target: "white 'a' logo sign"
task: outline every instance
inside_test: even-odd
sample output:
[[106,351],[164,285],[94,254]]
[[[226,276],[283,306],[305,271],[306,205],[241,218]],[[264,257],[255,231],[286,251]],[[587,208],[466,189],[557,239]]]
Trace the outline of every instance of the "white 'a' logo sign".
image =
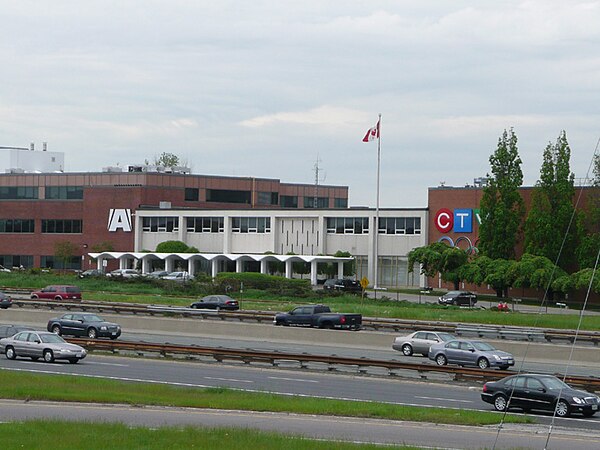
[[125,232],[132,232],[131,215],[131,209],[110,209],[109,215],[108,228],[108,232],[114,232],[121,228]]

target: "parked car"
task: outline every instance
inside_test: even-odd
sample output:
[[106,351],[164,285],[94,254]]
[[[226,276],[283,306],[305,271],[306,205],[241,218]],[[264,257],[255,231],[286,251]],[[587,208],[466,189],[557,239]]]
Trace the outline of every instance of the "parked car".
[[31,292],[31,299],[43,299],[66,300],[82,300],[81,292],[80,288],[76,286],[64,285],[52,285],[44,288],[38,291]]
[[324,290],[335,291],[340,291],[347,292],[358,293],[362,292],[362,288],[359,282],[355,280],[351,279],[329,279],[324,282],[323,288]]
[[551,375],[539,374],[521,374],[509,376],[498,381],[485,383],[481,395],[483,401],[494,405],[495,410],[502,411],[515,407],[519,408],[525,412],[536,410],[556,411],[556,415],[560,417],[566,417],[573,413],[580,413],[587,417],[593,416],[600,407],[600,398],[595,394],[573,388],[556,377]]
[[21,331],[13,336],[0,339],[0,345],[3,349],[7,359],[14,359],[17,357],[29,357],[35,361],[42,357],[47,362],[52,362],[55,360],[64,359],[74,364],[87,356],[86,350],[78,345],[65,342],[63,338],[51,332],[37,331]]
[[184,271],[175,271],[177,272],[172,272],[162,277],[162,279],[167,280],[169,280],[179,282],[183,282],[188,281],[193,278],[188,272]]
[[291,326],[300,326],[324,328],[331,329],[335,328],[360,329],[362,322],[362,314],[332,313],[329,307],[325,305],[308,305],[297,307],[287,313],[277,313],[274,319],[274,325]]
[[11,271],[10,269],[3,267],[5,266],[0,265],[0,272],[5,272],[10,273]]
[[438,298],[438,303],[444,305],[464,306],[468,306],[473,307],[477,302],[477,297],[474,293],[467,291],[450,291]]
[[118,278],[135,278],[140,276],[139,272],[137,270],[131,269],[116,269],[106,274],[107,277]]
[[439,365],[456,364],[463,366],[477,366],[481,369],[486,369],[490,367],[497,367],[504,370],[514,365],[515,361],[513,355],[509,353],[495,349],[493,346],[485,342],[472,340],[457,340],[459,339],[432,345],[429,350],[428,357]]
[[431,345],[442,342],[446,342],[457,339],[454,335],[445,332],[423,331],[417,331],[405,336],[396,337],[392,346],[393,349],[400,351],[406,356],[410,356],[414,354],[421,354],[424,356],[428,356]]
[[164,270],[156,270],[158,271],[154,271],[145,275],[148,278],[157,279],[162,278],[169,274],[170,273]]
[[104,276],[103,272],[97,269],[89,269],[79,273],[79,278],[97,277]]
[[6,309],[12,306],[12,299],[9,295],[2,292],[0,292],[0,308],[5,309]]
[[34,331],[34,329],[30,327],[18,325],[8,324],[6,325],[0,325],[0,338],[10,337],[17,333],[21,331]]
[[50,319],[47,325],[47,330],[59,335],[87,336],[91,339],[95,339],[99,337],[108,337],[112,339],[117,339],[121,334],[121,327],[115,323],[105,321],[96,314],[84,313],[68,313],[58,317]]
[[190,305],[191,308],[200,309],[233,310],[239,310],[239,302],[230,297],[226,295],[210,295],[204,297]]

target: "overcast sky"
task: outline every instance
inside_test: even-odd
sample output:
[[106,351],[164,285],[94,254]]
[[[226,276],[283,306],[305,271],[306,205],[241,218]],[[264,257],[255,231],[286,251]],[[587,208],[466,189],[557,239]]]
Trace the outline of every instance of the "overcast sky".
[[600,134],[600,1],[533,0],[529,1],[260,1],[56,1],[0,0],[0,146],[25,146],[47,142],[49,150],[65,152],[66,171],[100,171],[104,166],[138,164],[165,151],[177,154],[189,163],[194,173],[277,178],[284,182],[314,183],[317,157],[321,168],[320,184],[349,185],[349,205],[376,206],[377,143],[362,143],[363,136],[382,113],[381,207],[427,207],[427,188],[441,184],[462,186],[489,172],[489,160],[504,129],[515,128],[527,186],[538,180],[543,148],[565,129],[572,149],[571,168],[579,178],[585,177]]

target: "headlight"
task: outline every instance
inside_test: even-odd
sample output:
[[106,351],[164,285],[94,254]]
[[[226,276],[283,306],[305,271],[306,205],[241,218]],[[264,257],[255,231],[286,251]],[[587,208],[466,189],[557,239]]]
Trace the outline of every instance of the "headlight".
[[102,326],[99,328],[103,331],[106,331],[107,329],[107,327],[106,326]]
[[501,360],[501,356],[500,358],[499,356],[495,354],[493,355],[496,360],[499,361]]
[[578,397],[573,397],[573,401],[578,404],[582,404],[586,402],[582,399]]

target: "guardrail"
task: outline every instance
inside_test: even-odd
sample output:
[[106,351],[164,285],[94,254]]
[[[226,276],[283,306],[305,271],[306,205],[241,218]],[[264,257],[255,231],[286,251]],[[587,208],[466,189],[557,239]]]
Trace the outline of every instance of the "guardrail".
[[[600,332],[588,331],[581,331],[576,335],[574,330],[549,329],[456,323],[436,321],[425,321],[377,318],[363,318],[362,328],[378,331],[395,332],[408,332],[416,330],[444,331],[461,336],[474,335],[478,337],[483,337],[512,340],[539,341],[553,342],[562,340],[573,343],[576,339],[580,342],[588,342],[598,347],[600,343]],[[18,299],[13,301],[13,305],[21,307],[27,306],[37,308],[59,309],[103,312],[119,314],[180,316],[178,317],[194,317],[204,319],[250,321],[248,322],[272,322],[274,318],[274,313],[261,311],[220,311],[170,306],[109,302],[38,300]]]
[[[469,379],[475,379],[487,381],[500,379],[517,372],[498,370],[483,370],[476,368],[470,368],[424,364],[407,363],[394,360],[384,360],[361,358],[341,357],[334,355],[313,355],[305,353],[268,352],[262,351],[169,344],[104,340],[95,340],[76,338],[71,338],[66,341],[80,345],[89,350],[103,350],[115,353],[122,351],[134,352],[142,356],[146,353],[158,353],[163,356],[176,355],[209,357],[219,362],[227,360],[234,360],[241,361],[247,364],[254,363],[268,363],[274,366],[278,366],[285,362],[298,362],[300,368],[308,369],[306,363],[322,363],[327,364],[327,371],[335,371],[337,366],[356,367],[359,373],[365,373],[369,367],[388,369],[388,375],[397,376],[397,371],[402,370],[416,371],[422,379],[427,379],[427,373],[438,373],[451,374],[456,381],[463,381]],[[566,376],[565,381],[570,384],[594,391],[600,390],[600,378],[573,376]],[[553,374],[562,379],[564,375],[558,374]]]

